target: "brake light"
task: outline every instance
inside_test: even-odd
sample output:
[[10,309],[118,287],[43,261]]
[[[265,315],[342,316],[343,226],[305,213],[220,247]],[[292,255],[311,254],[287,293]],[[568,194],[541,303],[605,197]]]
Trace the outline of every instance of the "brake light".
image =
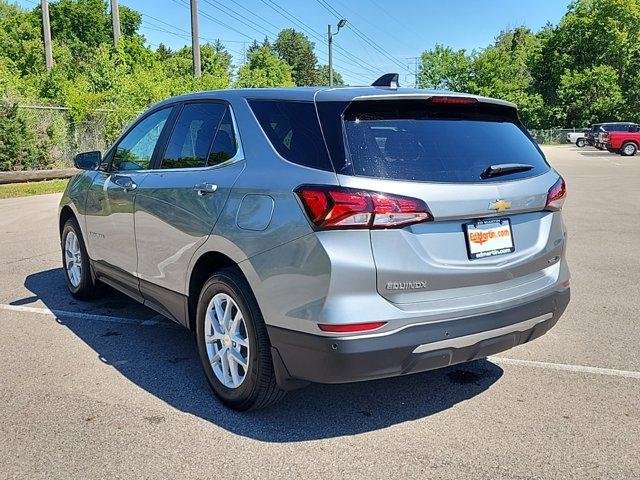
[[322,331],[334,333],[352,333],[375,330],[385,325],[388,322],[368,322],[370,323],[347,324],[318,324],[318,326]]
[[547,199],[545,208],[546,210],[555,211],[561,210],[567,195],[567,191],[566,184],[563,178],[561,176],[556,183],[548,190]]
[[299,197],[310,220],[319,229],[376,228],[396,228],[427,221],[434,220],[426,204],[421,200],[409,197],[336,186],[302,185],[294,191]]
[[445,96],[434,96],[429,99],[430,103],[435,104],[442,104],[465,105],[470,105],[475,104],[479,101],[477,99],[469,97]]

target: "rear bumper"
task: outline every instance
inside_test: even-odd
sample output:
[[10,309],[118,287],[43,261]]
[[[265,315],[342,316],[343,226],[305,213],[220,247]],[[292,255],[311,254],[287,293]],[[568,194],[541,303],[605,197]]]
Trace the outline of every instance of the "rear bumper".
[[322,383],[344,383],[389,377],[431,370],[492,355],[539,337],[553,327],[566,308],[570,298],[570,290],[554,292],[538,300],[515,307],[492,313],[407,327],[394,333],[355,338],[319,336],[272,326],[267,326],[272,346],[272,350],[278,383],[285,389],[295,388],[303,381]]

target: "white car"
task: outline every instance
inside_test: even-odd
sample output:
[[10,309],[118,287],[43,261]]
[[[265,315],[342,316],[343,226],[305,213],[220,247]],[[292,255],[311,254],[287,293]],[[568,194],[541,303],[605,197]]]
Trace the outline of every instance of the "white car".
[[582,148],[582,147],[586,146],[587,143],[586,136],[585,132],[568,132],[566,138],[568,143],[573,143],[578,147]]

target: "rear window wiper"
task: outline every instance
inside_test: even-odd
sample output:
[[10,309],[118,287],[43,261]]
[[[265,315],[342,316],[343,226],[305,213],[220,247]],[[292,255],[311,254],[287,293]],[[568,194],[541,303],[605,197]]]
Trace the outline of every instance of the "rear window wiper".
[[481,173],[480,177],[483,179],[514,173],[529,171],[535,167],[529,164],[509,163],[502,164],[492,165],[488,167]]

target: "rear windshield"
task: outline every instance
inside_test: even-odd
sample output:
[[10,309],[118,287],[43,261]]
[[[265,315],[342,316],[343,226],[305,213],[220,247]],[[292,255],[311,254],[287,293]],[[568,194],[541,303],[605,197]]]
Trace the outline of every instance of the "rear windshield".
[[[542,154],[519,121],[513,109],[496,105],[479,104],[473,105],[433,105],[423,100],[385,100],[381,101],[357,101],[350,104],[343,114],[345,156],[343,162],[334,160],[339,173],[377,178],[420,181],[461,183],[502,181],[526,178],[544,173],[550,169]],[[530,165],[532,169],[482,179],[481,175],[489,166],[514,163]],[[327,124],[323,122],[326,131]]]

